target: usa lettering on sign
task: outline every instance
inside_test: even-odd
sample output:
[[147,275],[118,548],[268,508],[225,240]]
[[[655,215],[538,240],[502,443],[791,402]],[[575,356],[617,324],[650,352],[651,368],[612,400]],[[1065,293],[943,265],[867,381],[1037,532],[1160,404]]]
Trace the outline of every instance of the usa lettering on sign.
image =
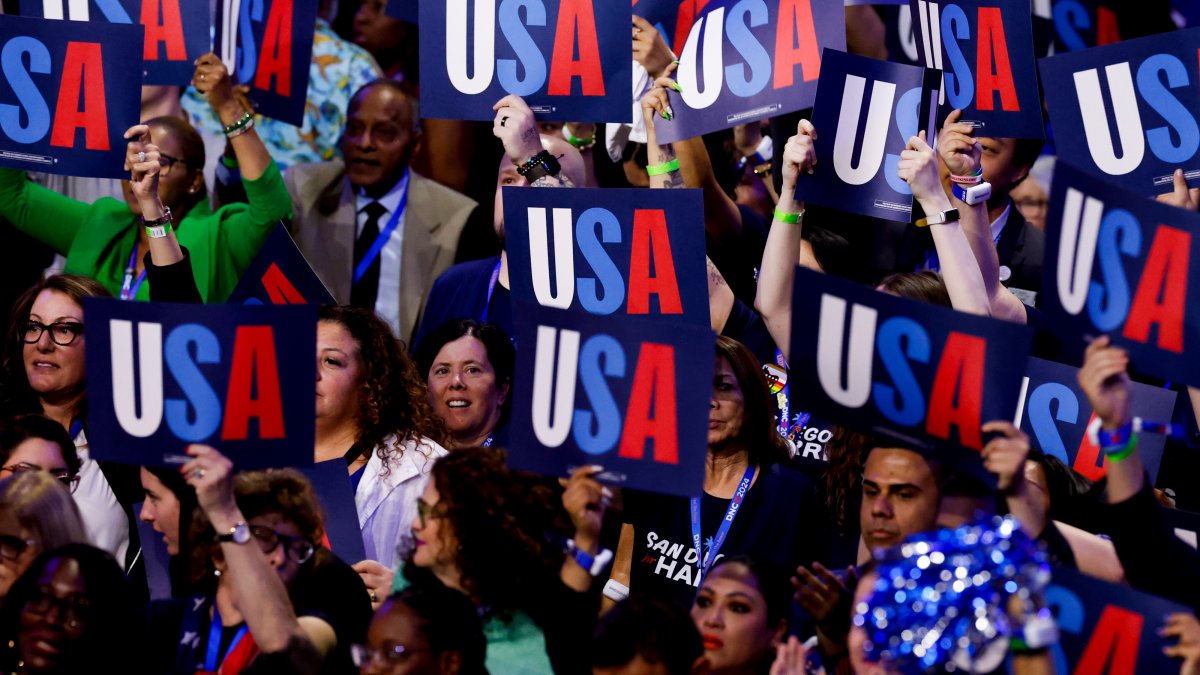
[[20,0],[20,15],[40,18],[79,21],[93,21],[116,24],[142,24],[145,29],[143,48],[144,68],[144,83],[154,85],[187,85],[194,73],[194,61],[210,50],[211,17],[207,3],[193,0],[27,0]]
[[699,190],[585,189],[560,190],[504,188],[506,242],[513,300],[604,316],[637,315],[663,316],[705,328],[710,325],[704,245],[702,197]]
[[1129,351],[1135,370],[1168,380],[1200,387],[1200,363],[1194,357],[1200,319],[1194,298],[1200,297],[1200,278],[1191,268],[1191,259],[1200,260],[1200,215],[1150,200],[1093,177],[1062,160],[1056,166],[1046,224],[1046,264],[1039,308],[1059,334],[1084,337],[1108,333],[1114,344]]
[[938,73],[923,68],[878,60],[826,49],[812,121],[821,139],[816,145],[818,160],[813,174],[802,174],[797,182],[796,196],[804,202],[852,211],[868,216],[903,222],[911,221],[912,194],[906,182],[897,176],[896,166],[909,138],[923,128],[932,139],[938,92]]
[[337,303],[297,247],[281,222],[263,245],[226,302],[232,304],[299,304],[332,305]]
[[310,305],[249,307],[237,305],[206,305],[122,302],[109,299],[86,299],[83,305],[89,328],[85,359],[88,372],[88,429],[92,455],[98,459],[145,465],[176,465],[185,462],[184,449],[189,443],[205,443],[217,447],[241,469],[309,465],[313,464],[315,380],[316,308]]
[[553,476],[565,476],[580,465],[599,464],[606,469],[600,480],[631,488],[685,496],[695,495],[702,488],[715,348],[711,329],[653,317],[601,316],[515,301],[518,349],[509,459],[513,466]]
[[140,25],[105,25],[82,22],[60,22],[0,15],[0,166],[67,175],[118,178],[129,177],[123,167],[125,146],[123,131],[139,119],[143,29]]
[[983,448],[982,423],[1014,418],[1024,366],[1033,334],[1027,326],[961,313],[950,309],[901,298],[799,267],[795,279],[790,379],[807,384],[793,393],[799,407],[860,431],[890,437],[913,449],[964,448],[978,452]]
[[[1053,362],[1030,357],[1022,384],[1020,404],[1014,424],[1029,434],[1034,446],[1055,457],[1084,477],[1095,481],[1106,476],[1108,461],[1088,432],[1099,428],[1100,423],[1078,383],[1077,376],[1079,369]],[[1172,418],[1176,395],[1175,391],[1134,382],[1132,414],[1146,420],[1165,422]],[[1156,479],[1167,437],[1161,434],[1145,432],[1139,435],[1138,453],[1149,472],[1152,480]]]
[[812,106],[821,69],[822,49],[845,50],[845,27],[844,8],[841,0],[711,0],[698,12],[682,46],[676,45],[680,63],[674,74],[683,93],[670,92],[671,104],[676,114],[673,120],[656,121],[657,140],[669,143]]
[[235,81],[250,86],[250,97],[257,113],[297,126],[303,123],[318,0],[218,0],[216,13],[214,50],[228,69]]
[[1109,0],[1052,0],[1041,0],[1041,4],[1052,5],[1048,14],[1053,23],[1054,41],[1057,52],[1070,52],[1120,42],[1122,38],[1115,4]]
[[1029,75],[1034,71],[1035,54],[1029,3],[1004,0],[911,0],[917,45],[926,66],[944,72],[939,122],[953,109],[963,109],[962,121],[974,125],[980,136],[992,137],[1041,138],[1044,134],[1040,97],[1035,79]]
[[1177,642],[1176,638],[1164,638],[1157,633],[1166,616],[1176,612],[1192,613],[1191,609],[1183,605],[1121,585],[1106,582],[1067,568],[1054,568],[1052,582],[1045,594],[1047,605],[1055,615],[1060,633],[1059,643],[1050,648],[1054,660],[1056,673],[1105,673],[1129,675],[1146,675],[1175,672],[1181,662],[1163,654],[1164,648]]
[[1082,168],[1101,178],[1120,179],[1122,185],[1148,196],[1170,192],[1174,169],[1183,168],[1190,182],[1200,178],[1200,64],[1200,28],[1177,31],[1042,59],[1039,63],[1056,143]]
[[508,93],[522,96],[540,120],[564,121],[629,122],[632,81],[630,50],[631,10],[629,4],[585,0],[450,0],[420,3],[420,63],[422,90],[422,115],[432,118],[494,120],[493,104]]

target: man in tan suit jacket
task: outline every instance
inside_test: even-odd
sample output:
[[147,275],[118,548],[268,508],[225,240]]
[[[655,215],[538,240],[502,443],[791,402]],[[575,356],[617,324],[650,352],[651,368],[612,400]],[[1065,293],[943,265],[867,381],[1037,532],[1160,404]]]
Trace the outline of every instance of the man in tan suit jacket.
[[292,235],[303,254],[338,302],[374,308],[405,342],[411,339],[434,280],[454,262],[462,233],[477,204],[470,198],[410,171],[407,165],[421,138],[412,101],[392,80],[377,80],[362,87],[351,99],[342,144],[344,160],[293,165],[285,174],[285,183],[293,201]]

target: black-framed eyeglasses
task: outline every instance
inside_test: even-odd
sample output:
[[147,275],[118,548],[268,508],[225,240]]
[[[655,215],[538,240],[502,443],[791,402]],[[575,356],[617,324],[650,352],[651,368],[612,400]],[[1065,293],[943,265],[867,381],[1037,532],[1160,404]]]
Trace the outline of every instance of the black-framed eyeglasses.
[[18,536],[5,534],[0,536],[0,556],[9,561],[13,561],[20,557],[28,547],[32,546],[37,543],[31,539],[23,539]]
[[78,336],[82,335],[84,331],[83,323],[76,322],[56,322],[49,325],[30,320],[19,324],[20,333],[24,342],[28,344],[37,344],[44,332],[49,331],[51,339],[55,344],[62,346],[70,346]]
[[60,597],[54,594],[53,590],[45,586],[40,586],[25,604],[24,610],[46,618],[52,609],[58,608],[61,623],[72,628],[77,628],[89,619],[91,611],[91,603],[86,597],[76,594]]
[[413,654],[420,651],[429,651],[425,648],[414,648],[398,644],[382,648],[376,648],[360,644],[352,644],[349,648],[354,666],[361,668],[390,666],[405,661]]
[[[80,478],[77,474],[73,475],[65,468],[59,469],[44,469],[49,473],[57,480],[61,482],[70,492],[74,492],[79,482]],[[20,462],[16,464],[0,467],[0,471],[8,471],[15,475],[21,473],[31,471],[40,471],[44,470],[42,467],[32,464],[24,462]]]
[[421,529],[425,529],[427,523],[427,519],[433,519],[444,518],[446,515],[445,509],[441,510],[437,509],[437,505],[430,505],[420,498],[417,501],[418,513]]
[[160,151],[159,155],[160,161],[160,167],[159,177],[165,177],[170,173],[173,166],[178,163],[187,163],[187,161],[183,159],[173,157],[165,154]]
[[299,565],[308,561],[315,553],[315,546],[312,541],[302,537],[295,537],[278,533],[267,526],[250,526],[250,531],[264,554],[269,554],[276,550],[280,544],[284,546],[288,556]]

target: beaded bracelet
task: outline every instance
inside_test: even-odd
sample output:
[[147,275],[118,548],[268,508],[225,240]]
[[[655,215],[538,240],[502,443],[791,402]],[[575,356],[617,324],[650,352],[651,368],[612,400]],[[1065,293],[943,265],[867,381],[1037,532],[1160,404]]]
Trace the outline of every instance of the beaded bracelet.
[[562,132],[565,140],[570,144],[580,151],[584,151],[594,146],[597,140],[595,134],[587,138],[580,138],[573,135],[572,130],[568,124],[564,124],[562,128]]
[[670,173],[679,170],[680,166],[677,158],[676,158],[664,163],[647,166],[647,172],[649,176],[655,176]]
[[242,134],[254,126],[253,116],[250,112],[246,112],[242,117],[233,123],[224,127],[223,131],[227,138],[232,138]]

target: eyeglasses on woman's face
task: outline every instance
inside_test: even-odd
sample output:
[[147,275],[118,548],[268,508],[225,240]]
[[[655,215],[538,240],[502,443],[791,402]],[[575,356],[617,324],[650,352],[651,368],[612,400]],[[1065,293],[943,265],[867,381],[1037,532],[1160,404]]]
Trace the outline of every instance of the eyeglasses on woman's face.
[[418,515],[421,528],[424,529],[427,524],[427,520],[444,518],[446,514],[445,508],[439,509],[437,504],[431,506],[421,498],[417,498]]
[[91,602],[81,594],[71,594],[64,597],[57,596],[49,586],[40,586],[25,604],[24,611],[44,618],[49,616],[51,611],[56,607],[59,611],[59,621],[65,626],[71,628],[78,628],[88,622],[91,611]]
[[389,668],[407,661],[411,656],[420,651],[427,651],[427,649],[409,647],[401,644],[394,644],[384,647],[375,647],[359,644],[351,644],[350,649],[353,662],[356,667],[370,669]]
[[19,329],[23,342],[29,344],[34,344],[40,341],[44,332],[49,331],[51,340],[56,344],[62,346],[70,346],[84,331],[83,323],[62,321],[47,325],[36,321],[29,320],[19,324]]
[[37,541],[30,539],[24,539],[18,536],[5,534],[0,534],[0,557],[9,561],[14,561],[20,557],[29,547],[35,545]]
[[0,467],[0,472],[9,472],[15,475],[21,473],[31,471],[45,471],[62,483],[70,492],[74,493],[78,485],[80,478],[77,474],[73,475],[65,468],[44,469],[39,466],[25,462],[20,462],[15,464]]
[[288,556],[297,564],[304,564],[315,554],[315,546],[313,542],[303,537],[296,537],[282,534],[268,527],[256,525],[252,525],[249,529],[264,554],[269,554],[273,552],[282,544],[285,548]]

